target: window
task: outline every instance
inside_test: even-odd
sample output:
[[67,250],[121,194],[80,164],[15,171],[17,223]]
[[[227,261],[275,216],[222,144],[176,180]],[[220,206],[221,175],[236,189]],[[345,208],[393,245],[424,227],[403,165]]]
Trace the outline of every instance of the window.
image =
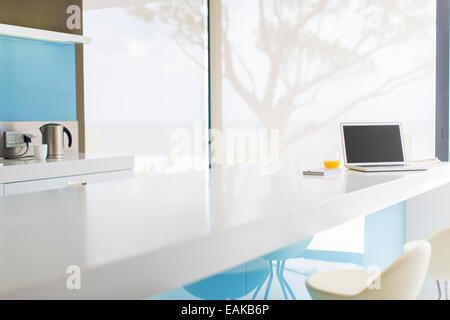
[[206,40],[206,27],[205,0],[180,1],[176,0],[154,1],[92,1],[85,1],[84,10],[84,33],[92,37],[92,44],[85,47],[85,94],[86,148],[87,152],[100,153],[125,153],[136,154],[136,171],[138,175],[149,175],[180,171],[207,167],[207,87]]

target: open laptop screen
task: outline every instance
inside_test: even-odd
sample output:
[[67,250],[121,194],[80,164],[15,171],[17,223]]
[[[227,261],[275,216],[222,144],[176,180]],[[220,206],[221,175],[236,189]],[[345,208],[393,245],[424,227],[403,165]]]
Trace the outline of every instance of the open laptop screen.
[[400,124],[384,125],[343,125],[343,134],[347,164],[360,164],[383,163],[400,163],[405,161],[403,153],[402,138]]

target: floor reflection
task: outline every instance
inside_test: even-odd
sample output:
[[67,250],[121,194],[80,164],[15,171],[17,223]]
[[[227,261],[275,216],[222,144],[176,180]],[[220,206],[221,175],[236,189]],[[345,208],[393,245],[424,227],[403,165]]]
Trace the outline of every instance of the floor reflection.
[[[359,264],[333,261],[338,260],[340,255],[335,252],[323,252],[318,255],[314,252],[307,252],[307,249],[313,238],[312,237],[245,264],[197,282],[152,298],[152,299],[185,300],[251,300],[279,300],[288,299],[301,300],[310,299],[304,282],[308,276],[319,271],[341,268],[350,269],[363,267]],[[320,260],[305,257],[317,256]]]
[[185,287],[183,288],[190,294],[201,299],[214,300],[238,299],[243,297],[257,288],[257,286],[259,290],[261,282],[262,284],[271,272],[271,270],[269,262],[263,259],[258,259],[228,271],[208,278]]
[[[307,277],[316,272],[334,269],[376,268],[382,271],[402,254],[402,247],[406,240],[406,203],[403,202],[369,215],[362,224],[353,224],[348,221],[348,228],[339,228],[339,232],[328,230],[314,236],[323,240],[312,244],[314,237],[309,238],[277,251],[227,271],[172,291],[150,298],[154,299],[179,300],[211,299],[220,300],[234,299],[248,300],[252,299],[261,300],[279,300],[290,299],[303,300],[310,299],[305,283]],[[330,243],[336,243],[345,238],[359,242],[357,246],[330,246]],[[355,252],[350,249],[363,248],[361,252]],[[364,237],[355,237],[351,235],[356,232]]]
[[[283,298],[287,300],[289,299],[288,294],[289,292],[290,297],[295,300],[296,297],[291,287],[285,277],[285,269],[287,259],[294,259],[300,256],[304,253],[308,246],[312,241],[312,237],[272,253],[263,257],[264,260],[268,261],[270,266],[269,271],[269,276],[264,296],[264,299],[267,300],[270,292],[274,275],[273,271],[274,267],[274,264],[276,264],[276,270],[275,275],[281,288],[283,294]],[[265,282],[263,282],[257,289],[254,294],[252,298],[255,299],[258,295],[259,291]]]
[[[314,260],[299,257],[294,259],[285,260],[281,278],[276,276],[281,268],[281,260],[272,265],[272,279],[270,276],[270,263],[262,259],[259,259],[233,269],[227,272],[216,275],[188,286],[183,287],[152,298],[158,300],[262,300],[283,300],[287,297],[290,299],[294,298],[297,300],[307,300],[311,299],[307,291],[305,284],[305,280],[309,275],[319,271],[334,269],[348,269],[361,268],[362,266],[352,263],[348,263]],[[245,270],[249,271],[246,275]]]

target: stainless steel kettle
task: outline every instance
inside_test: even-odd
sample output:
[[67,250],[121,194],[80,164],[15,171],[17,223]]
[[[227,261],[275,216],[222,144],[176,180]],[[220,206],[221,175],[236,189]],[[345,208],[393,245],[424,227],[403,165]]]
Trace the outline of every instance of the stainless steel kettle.
[[48,145],[48,159],[59,159],[64,158],[64,133],[66,133],[68,137],[68,147],[70,148],[72,145],[72,136],[69,130],[65,127],[59,124],[50,123],[42,126],[40,130],[42,134],[42,143]]

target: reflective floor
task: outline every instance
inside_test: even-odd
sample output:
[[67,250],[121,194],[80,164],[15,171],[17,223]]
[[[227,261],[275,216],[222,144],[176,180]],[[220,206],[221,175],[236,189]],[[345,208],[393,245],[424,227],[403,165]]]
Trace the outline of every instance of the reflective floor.
[[[406,203],[401,203],[394,206],[326,231],[255,260],[192,284],[149,298],[154,299],[183,300],[187,299],[194,300],[198,299],[215,300],[235,299],[278,300],[304,300],[311,299],[305,285],[305,281],[308,276],[320,271],[335,269],[349,269],[362,268],[381,271],[402,255],[402,247],[406,240]],[[419,299],[436,299],[437,294],[435,289],[428,280]]]
[[[327,270],[334,268],[360,268],[362,267],[352,263],[344,263],[320,261],[301,258],[286,260],[284,271],[281,276],[277,272],[277,262],[273,263],[272,268],[272,277],[269,275],[270,263],[265,261],[254,261],[246,265],[233,269],[234,272],[226,273],[215,276],[185,287],[177,289],[153,298],[158,299],[180,300],[187,299],[191,300],[204,299],[239,299],[248,300],[252,299],[261,300],[267,299],[272,300],[294,299],[299,300],[311,299],[305,287],[305,280],[307,276],[318,271]],[[256,268],[245,275],[245,268]]]

